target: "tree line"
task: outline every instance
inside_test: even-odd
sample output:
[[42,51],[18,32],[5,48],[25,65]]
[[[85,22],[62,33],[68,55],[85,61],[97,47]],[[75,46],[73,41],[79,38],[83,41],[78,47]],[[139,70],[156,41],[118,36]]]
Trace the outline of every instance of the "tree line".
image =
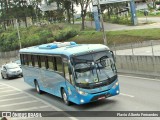
[[[78,5],[79,3],[81,7],[82,26],[82,29],[84,29],[84,22],[87,11],[87,8],[91,0],[2,0],[0,2],[0,23],[2,27],[2,28],[7,29],[8,26],[14,26],[14,21],[16,18],[20,26],[20,21],[24,21],[26,27],[28,26],[27,23],[27,17],[31,18],[33,24],[41,20],[56,21],[64,21],[65,19],[64,13],[66,13],[66,17],[67,17],[66,21],[69,23],[74,23],[74,15],[75,11],[74,4]],[[57,9],[56,10],[44,11],[41,10],[40,7],[42,5],[43,1],[45,2],[45,4],[49,5],[52,3],[56,3],[57,7]]]

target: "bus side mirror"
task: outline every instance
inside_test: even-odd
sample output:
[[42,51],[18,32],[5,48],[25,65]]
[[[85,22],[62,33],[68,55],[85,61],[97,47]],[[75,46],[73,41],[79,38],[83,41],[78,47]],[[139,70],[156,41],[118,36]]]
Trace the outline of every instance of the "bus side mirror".
[[110,51],[112,55],[112,57],[114,61],[115,63],[116,61],[116,57],[114,55],[113,51]]

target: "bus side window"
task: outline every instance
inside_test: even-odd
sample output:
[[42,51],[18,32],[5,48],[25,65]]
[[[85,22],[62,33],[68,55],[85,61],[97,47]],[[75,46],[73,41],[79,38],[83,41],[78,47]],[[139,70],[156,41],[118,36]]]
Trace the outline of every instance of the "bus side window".
[[46,68],[45,57],[46,56],[40,56],[41,66],[41,68]]
[[32,60],[31,55],[28,55],[28,65],[31,66],[32,66]]
[[63,73],[63,70],[62,67],[63,69],[62,64],[62,58],[60,57],[56,57],[56,69],[57,67],[56,71]]
[[34,62],[33,62],[35,67],[38,67],[38,56],[36,55],[35,54],[32,58]]
[[41,61],[40,56],[37,56],[38,63],[38,67],[41,68]]
[[56,57],[53,57],[54,70],[57,71],[57,66],[56,63],[57,65],[56,61]]
[[20,54],[20,58],[22,66],[23,64],[24,66],[26,61],[25,58],[25,54]]
[[54,70],[54,61],[52,60],[54,60],[52,56],[49,56],[48,59],[48,65],[49,69]]
[[47,70],[49,68],[48,57],[47,55],[45,58],[45,66]]
[[34,55],[31,55],[32,66],[35,66]]
[[71,71],[69,71],[68,63],[64,63],[64,75],[67,80],[72,84],[73,84],[73,81]]
[[26,53],[24,56],[25,65],[29,65],[28,56]]

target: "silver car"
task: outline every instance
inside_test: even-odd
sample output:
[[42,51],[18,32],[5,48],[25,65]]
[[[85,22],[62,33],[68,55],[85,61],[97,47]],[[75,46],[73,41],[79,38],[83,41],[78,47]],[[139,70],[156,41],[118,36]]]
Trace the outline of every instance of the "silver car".
[[15,63],[9,63],[4,65],[3,65],[1,69],[1,73],[2,79],[6,78],[7,79],[20,76],[22,77],[23,76],[22,71],[23,70],[19,67],[20,66]]
[[19,59],[17,60],[12,61],[12,63],[16,63],[17,64],[21,67],[21,63]]

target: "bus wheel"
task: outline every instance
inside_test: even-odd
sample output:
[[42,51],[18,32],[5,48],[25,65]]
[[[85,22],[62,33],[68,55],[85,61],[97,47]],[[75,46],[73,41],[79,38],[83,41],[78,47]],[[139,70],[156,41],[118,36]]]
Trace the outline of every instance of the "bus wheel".
[[63,100],[66,105],[70,105],[70,102],[68,101],[68,97],[64,89],[62,89],[62,96]]
[[35,86],[37,93],[41,94],[42,92],[40,89],[39,85],[37,81],[35,81]]

